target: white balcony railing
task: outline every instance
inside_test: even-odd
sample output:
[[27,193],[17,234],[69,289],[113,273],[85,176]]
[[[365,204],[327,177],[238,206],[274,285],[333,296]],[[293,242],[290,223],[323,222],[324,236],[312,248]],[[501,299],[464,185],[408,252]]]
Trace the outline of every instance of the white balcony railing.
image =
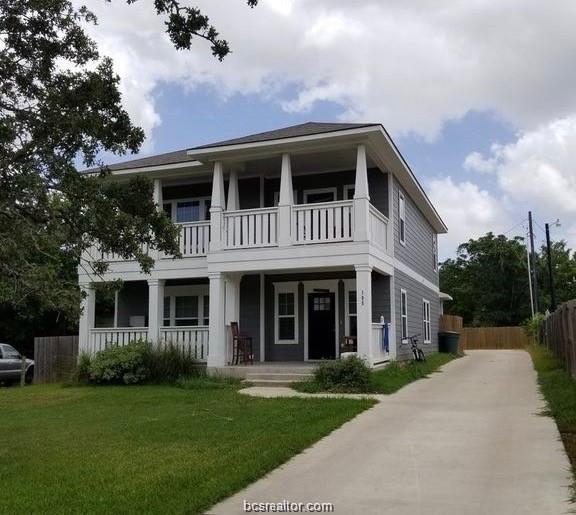
[[278,212],[277,208],[260,208],[258,209],[228,211],[223,213],[223,246],[227,249],[250,248],[276,246],[278,242],[277,237]]
[[162,327],[160,330],[162,343],[176,346],[186,354],[194,358],[195,360],[203,362],[207,360],[209,336],[209,326],[176,326],[174,327]]
[[370,203],[370,238],[373,243],[385,250],[387,249],[388,227],[388,218]]
[[312,204],[294,205],[292,209],[292,232],[294,244],[302,244],[345,241],[352,240],[354,223],[353,218],[353,200],[340,201]]
[[178,224],[180,228],[180,232],[178,242],[180,251],[183,257],[204,256],[208,253],[210,241],[210,221],[203,221],[199,222],[194,222]]
[[148,336],[148,327],[131,327],[129,328],[93,328],[90,332],[90,344],[89,353],[95,353],[111,345],[124,345],[132,341],[139,340],[147,340]]

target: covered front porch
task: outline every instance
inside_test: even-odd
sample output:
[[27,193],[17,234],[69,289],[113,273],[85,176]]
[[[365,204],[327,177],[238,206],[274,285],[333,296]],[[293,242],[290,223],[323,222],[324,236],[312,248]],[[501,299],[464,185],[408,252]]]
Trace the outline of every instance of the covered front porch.
[[[357,265],[332,270],[272,271],[245,274],[216,272],[200,278],[135,281],[126,281],[118,292],[107,296],[94,287],[86,287],[85,311],[81,323],[81,344],[84,351],[94,353],[110,345],[121,345],[140,339],[161,344],[174,344],[211,368],[282,363],[310,363],[339,358],[343,353],[355,352],[374,366],[395,357],[393,278],[366,265]],[[234,353],[232,325],[238,323],[241,334],[250,340],[249,350],[239,357]]]

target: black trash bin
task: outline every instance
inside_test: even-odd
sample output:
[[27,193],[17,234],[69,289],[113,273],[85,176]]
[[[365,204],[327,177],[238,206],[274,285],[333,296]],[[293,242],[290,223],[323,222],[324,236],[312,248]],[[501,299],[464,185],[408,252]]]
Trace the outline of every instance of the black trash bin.
[[445,353],[458,354],[459,333],[452,331],[445,331],[439,333],[439,351]]

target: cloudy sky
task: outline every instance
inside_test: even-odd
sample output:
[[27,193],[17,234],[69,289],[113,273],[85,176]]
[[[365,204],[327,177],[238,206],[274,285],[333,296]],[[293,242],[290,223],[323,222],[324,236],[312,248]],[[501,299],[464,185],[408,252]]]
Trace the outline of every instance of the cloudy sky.
[[576,36],[576,2],[572,0],[433,0],[261,0],[257,9],[249,9],[243,0],[181,0],[201,8],[234,50],[222,63],[212,57],[207,44],[198,39],[190,52],[176,52],[164,33],[162,23],[147,0],[129,6],[122,0],[90,0],[89,6],[99,17],[99,25],[89,29],[103,53],[112,57],[121,80],[124,103],[134,121],[143,127],[148,138],[141,154],[158,153],[311,120],[381,122],[389,130],[451,231],[441,239],[441,257],[453,256],[458,243],[489,231],[523,235],[528,208],[534,210],[537,242],[543,241],[543,224],[560,218],[562,225],[553,232],[576,248]]

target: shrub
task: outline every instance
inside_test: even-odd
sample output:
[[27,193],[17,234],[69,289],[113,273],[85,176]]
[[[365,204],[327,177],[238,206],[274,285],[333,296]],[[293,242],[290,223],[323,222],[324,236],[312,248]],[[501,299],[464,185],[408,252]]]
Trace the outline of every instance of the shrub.
[[370,369],[362,359],[355,356],[321,363],[314,371],[314,381],[321,390],[336,392],[365,393],[371,391],[371,373]]
[[151,382],[166,382],[173,383],[182,377],[192,376],[200,374],[200,369],[196,360],[174,345],[167,345],[162,347],[154,346],[149,346],[146,353],[145,358],[146,367],[148,371],[148,380]]
[[545,319],[544,315],[538,313],[524,322],[524,328],[527,334],[532,340],[533,343],[541,343],[541,332],[543,323]]
[[96,353],[90,364],[89,371],[90,382],[101,384],[135,384],[143,382],[149,377],[149,371],[147,365],[147,356],[149,352],[149,344],[141,340],[137,340],[129,343],[123,346],[112,346]]
[[87,353],[84,352],[79,355],[78,361],[70,377],[70,382],[73,384],[86,384],[90,382],[90,378],[91,356]]

